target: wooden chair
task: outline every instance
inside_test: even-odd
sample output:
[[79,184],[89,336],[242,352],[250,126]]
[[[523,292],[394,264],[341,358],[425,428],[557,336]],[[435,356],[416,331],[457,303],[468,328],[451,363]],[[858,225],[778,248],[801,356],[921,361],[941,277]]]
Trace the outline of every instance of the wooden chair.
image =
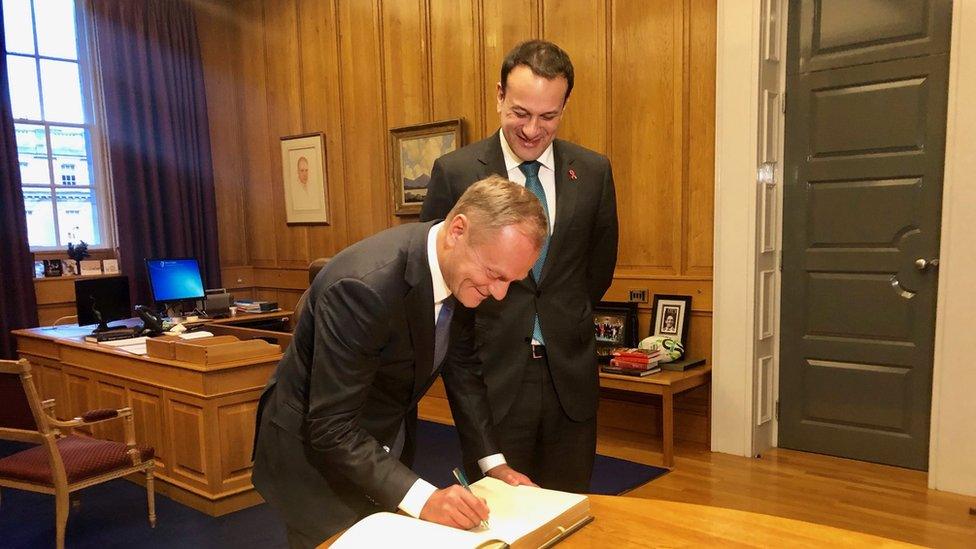
[[[331,258],[318,258],[310,263],[308,267],[308,279],[310,286],[319,272],[328,263]],[[300,297],[294,309],[291,320],[291,329],[294,330],[297,325],[298,320],[305,307],[309,292],[307,288]]]
[[[0,360],[0,439],[39,444],[31,448],[0,459],[0,486],[55,495],[57,548],[63,549],[69,506],[69,494],[80,489],[137,472],[145,473],[150,526],[155,527],[156,522],[153,484],[154,448],[135,445],[131,408],[94,410],[67,421],[57,420],[53,414],[54,400],[41,401],[34,385],[29,362],[22,359],[18,361]],[[62,436],[59,430],[92,425],[118,419],[123,421],[125,443],[72,435]]]

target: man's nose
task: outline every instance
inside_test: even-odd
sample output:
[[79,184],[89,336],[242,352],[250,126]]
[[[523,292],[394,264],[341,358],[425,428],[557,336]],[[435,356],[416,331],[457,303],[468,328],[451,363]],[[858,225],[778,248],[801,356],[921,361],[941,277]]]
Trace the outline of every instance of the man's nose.
[[507,291],[510,283],[506,282],[497,281],[489,284],[489,291],[494,298],[499,301],[503,300],[507,293]]
[[530,119],[523,127],[523,133],[527,138],[532,139],[538,135],[540,130],[540,125],[538,119],[534,117],[530,117]]

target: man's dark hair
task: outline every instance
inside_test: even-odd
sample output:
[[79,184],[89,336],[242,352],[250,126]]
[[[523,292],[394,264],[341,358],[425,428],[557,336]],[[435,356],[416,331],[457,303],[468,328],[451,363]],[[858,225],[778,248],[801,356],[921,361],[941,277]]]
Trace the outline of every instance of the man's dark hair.
[[503,93],[506,91],[508,74],[517,66],[524,65],[530,68],[534,74],[550,80],[560,76],[566,77],[568,86],[565,94],[564,103],[568,98],[574,86],[574,74],[572,62],[566,52],[553,43],[539,39],[523,42],[515,46],[506,56],[502,64],[500,81]]

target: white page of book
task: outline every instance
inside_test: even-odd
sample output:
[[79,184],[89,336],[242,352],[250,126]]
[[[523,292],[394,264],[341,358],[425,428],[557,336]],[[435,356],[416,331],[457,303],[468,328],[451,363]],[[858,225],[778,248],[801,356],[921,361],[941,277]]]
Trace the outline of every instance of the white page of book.
[[343,533],[330,548],[335,549],[357,549],[389,546],[395,542],[395,547],[462,548],[475,548],[493,539],[485,532],[467,531],[449,527],[393,513],[381,512],[366,517],[355,524]]
[[472,491],[487,501],[490,510],[489,529],[480,528],[473,531],[482,531],[488,535],[488,539],[499,539],[510,544],[552,520],[587,498],[585,495],[549,490],[530,486],[512,486],[500,480],[489,477],[485,477],[472,485]]

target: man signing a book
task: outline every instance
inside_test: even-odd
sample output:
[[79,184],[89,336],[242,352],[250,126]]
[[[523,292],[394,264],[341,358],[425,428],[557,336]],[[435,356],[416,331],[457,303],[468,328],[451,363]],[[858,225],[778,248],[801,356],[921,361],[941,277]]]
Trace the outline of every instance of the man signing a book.
[[490,461],[486,474],[512,484],[531,484],[529,478],[506,465],[490,432],[491,416],[479,361],[475,353],[470,310],[489,297],[502,300],[512,282],[525,278],[537,258],[548,231],[548,223],[539,201],[530,191],[496,175],[472,185],[442,221],[401,225],[360,241],[336,255],[316,276],[295,327],[294,337],[259,402],[252,481],[259,492],[284,518],[291,547],[315,547],[336,532],[377,511],[399,509],[413,517],[468,530],[489,517],[485,503],[458,485],[438,490],[409,469],[413,458],[417,403],[441,370],[450,380],[452,398],[465,400],[454,418],[462,439]]

